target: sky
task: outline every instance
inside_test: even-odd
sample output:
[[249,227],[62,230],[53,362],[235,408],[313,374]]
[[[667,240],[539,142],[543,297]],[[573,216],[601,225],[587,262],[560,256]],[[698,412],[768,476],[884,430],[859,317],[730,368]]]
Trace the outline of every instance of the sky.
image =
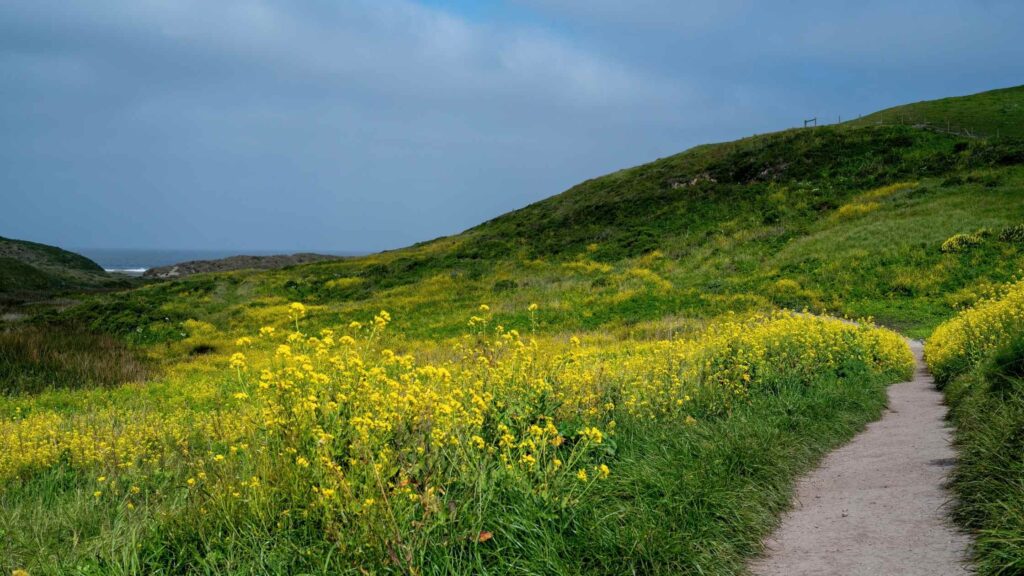
[[1024,3],[1019,0],[621,0],[422,0],[6,0],[0,4],[0,235],[71,247],[165,249],[375,251],[451,234],[559,192],[583,180],[712,142],[798,126],[804,118],[849,118],[901,103],[1024,84]]

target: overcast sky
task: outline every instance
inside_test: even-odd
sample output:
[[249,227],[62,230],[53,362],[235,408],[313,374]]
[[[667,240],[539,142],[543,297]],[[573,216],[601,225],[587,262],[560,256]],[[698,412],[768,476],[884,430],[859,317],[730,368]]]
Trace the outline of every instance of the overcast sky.
[[851,117],[896,104],[1024,83],[1024,3],[1020,0],[696,0],[344,1],[170,0],[7,0],[0,3],[0,235],[74,247],[180,248],[366,251],[397,247],[458,231],[563,190],[584,179],[675,153],[694,145],[790,127],[807,117]]

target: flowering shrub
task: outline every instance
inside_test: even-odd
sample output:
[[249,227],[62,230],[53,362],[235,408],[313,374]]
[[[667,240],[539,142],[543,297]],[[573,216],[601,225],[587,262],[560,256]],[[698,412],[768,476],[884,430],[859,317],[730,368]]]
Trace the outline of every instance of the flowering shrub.
[[984,235],[977,233],[970,234],[960,233],[947,238],[941,245],[941,251],[944,253],[957,253],[962,252],[973,247],[981,245],[984,241]]
[[984,300],[938,327],[928,340],[925,348],[928,365],[940,382],[945,382],[973,367],[986,358],[995,350],[1013,338],[1024,334],[1024,281],[1019,281],[1008,286],[1002,295]]
[[916,182],[901,182],[873,189],[859,194],[850,202],[842,206],[834,213],[833,218],[839,220],[848,220],[874,212],[881,208],[880,201],[887,199],[900,192],[916,188],[919,184]]

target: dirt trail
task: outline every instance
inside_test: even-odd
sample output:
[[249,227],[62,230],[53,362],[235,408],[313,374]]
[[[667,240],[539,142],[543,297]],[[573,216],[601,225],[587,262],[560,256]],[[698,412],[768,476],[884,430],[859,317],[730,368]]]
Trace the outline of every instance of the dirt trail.
[[913,380],[889,387],[889,407],[881,420],[871,424],[848,444],[828,455],[819,468],[798,482],[794,509],[783,518],[781,526],[766,543],[766,555],[750,565],[752,573],[763,576],[844,575],[942,576],[970,574],[964,561],[969,539],[955,530],[947,519],[950,496],[943,484],[956,458],[944,418],[946,409],[921,359],[921,343],[911,343],[918,363]]

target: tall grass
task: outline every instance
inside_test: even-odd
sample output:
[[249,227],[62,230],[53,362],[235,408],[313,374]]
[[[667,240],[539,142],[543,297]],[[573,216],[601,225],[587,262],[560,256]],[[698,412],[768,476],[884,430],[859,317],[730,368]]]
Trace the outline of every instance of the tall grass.
[[70,328],[42,328],[26,327],[0,333],[0,394],[13,394],[36,393],[49,389],[71,389],[102,386],[110,387],[128,382],[145,380],[151,369],[142,355],[130,349],[113,337]]
[[1018,282],[1004,289],[1001,296],[983,302],[939,327],[926,346],[927,361],[945,389],[956,431],[956,440],[960,453],[952,484],[957,494],[956,519],[977,536],[974,551],[978,573],[986,576],[1024,573],[1024,460],[1020,457],[1024,446],[1024,283]]

